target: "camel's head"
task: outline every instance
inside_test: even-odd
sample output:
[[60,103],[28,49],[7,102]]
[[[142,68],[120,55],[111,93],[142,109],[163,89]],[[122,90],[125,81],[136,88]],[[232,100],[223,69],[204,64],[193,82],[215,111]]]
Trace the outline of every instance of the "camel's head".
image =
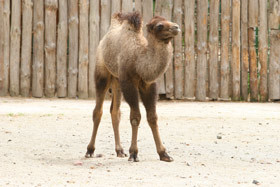
[[147,30],[149,33],[154,35],[158,40],[162,41],[167,44],[170,41],[180,32],[180,29],[178,24],[168,21],[164,18],[160,16],[154,16],[150,21],[146,26],[147,26]]

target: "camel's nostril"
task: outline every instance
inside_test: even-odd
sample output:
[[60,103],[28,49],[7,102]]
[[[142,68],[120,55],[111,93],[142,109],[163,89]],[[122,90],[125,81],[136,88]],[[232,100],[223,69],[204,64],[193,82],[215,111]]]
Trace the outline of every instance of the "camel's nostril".
[[178,30],[180,28],[178,27],[180,26],[177,25],[173,26],[173,28],[174,29]]
[[173,27],[172,25],[172,30],[176,32],[180,32],[181,31],[178,25],[174,25]]

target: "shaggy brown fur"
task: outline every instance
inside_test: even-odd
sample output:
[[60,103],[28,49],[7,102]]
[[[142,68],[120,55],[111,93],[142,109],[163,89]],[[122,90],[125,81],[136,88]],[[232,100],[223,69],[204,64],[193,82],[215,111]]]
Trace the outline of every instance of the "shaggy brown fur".
[[97,51],[97,55],[95,73],[96,95],[96,105],[93,114],[93,120],[94,126],[91,140],[87,148],[86,157],[91,157],[95,149],[95,141],[98,128],[102,114],[102,108],[105,94],[111,84],[112,85],[113,97],[110,111],[111,115],[115,138],[115,148],[118,156],[122,157],[126,156],[120,143],[119,129],[121,96],[123,94],[124,98],[130,107],[130,120],[132,128],[132,141],[129,151],[130,155],[129,160],[134,161],[139,161],[138,157],[137,134],[138,128],[141,118],[139,107],[139,98],[141,98],[147,113],[147,119],[153,134],[157,150],[161,160],[166,161],[174,160],[167,154],[161,141],[158,129],[156,109],[157,94],[156,79],[162,75],[166,70],[172,58],[172,46],[170,42],[172,38],[176,36],[180,30],[178,25],[168,21],[162,17],[158,16],[154,17],[147,25],[147,38],[143,37],[142,24],[142,19],[139,13],[135,12],[126,14],[117,13],[112,16],[111,25],[108,32],[100,42]]

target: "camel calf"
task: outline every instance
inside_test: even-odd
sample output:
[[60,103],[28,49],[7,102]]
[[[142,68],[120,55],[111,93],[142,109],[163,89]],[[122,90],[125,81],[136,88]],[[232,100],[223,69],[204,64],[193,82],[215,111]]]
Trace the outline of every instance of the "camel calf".
[[156,109],[157,95],[157,88],[156,81],[167,69],[171,61],[173,49],[170,41],[180,32],[179,26],[175,23],[166,20],[165,18],[158,16],[153,17],[146,26],[147,30],[147,38],[144,37],[142,29],[142,18],[138,12],[124,14],[120,13],[114,14],[111,21],[111,25],[108,32],[100,42],[97,50],[97,54],[95,72],[96,96],[96,105],[93,114],[93,130],[91,139],[87,149],[86,157],[92,157],[95,149],[95,140],[102,114],[102,110],[105,94],[111,85],[113,95],[110,109],[115,139],[115,149],[118,157],[122,157],[126,156],[120,143],[120,139],[119,130],[121,97],[123,94],[125,101],[130,105],[130,121],[132,129],[132,139],[129,151],[129,161],[139,162],[138,155],[137,138],[138,128],[141,118],[139,106],[139,98],[141,98],[146,110],[148,123],[151,128],[156,146],[157,152],[159,154],[160,160],[170,162],[174,160],[166,153],[166,150],[161,141],[158,128]]

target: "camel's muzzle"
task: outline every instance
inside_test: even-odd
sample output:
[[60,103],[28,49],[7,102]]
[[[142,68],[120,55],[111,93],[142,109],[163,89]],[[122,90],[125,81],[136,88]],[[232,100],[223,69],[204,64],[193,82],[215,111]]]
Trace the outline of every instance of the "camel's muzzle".
[[179,25],[176,24],[174,25],[170,28],[170,31],[173,33],[171,34],[177,35],[180,31],[181,33],[180,27],[179,29]]

